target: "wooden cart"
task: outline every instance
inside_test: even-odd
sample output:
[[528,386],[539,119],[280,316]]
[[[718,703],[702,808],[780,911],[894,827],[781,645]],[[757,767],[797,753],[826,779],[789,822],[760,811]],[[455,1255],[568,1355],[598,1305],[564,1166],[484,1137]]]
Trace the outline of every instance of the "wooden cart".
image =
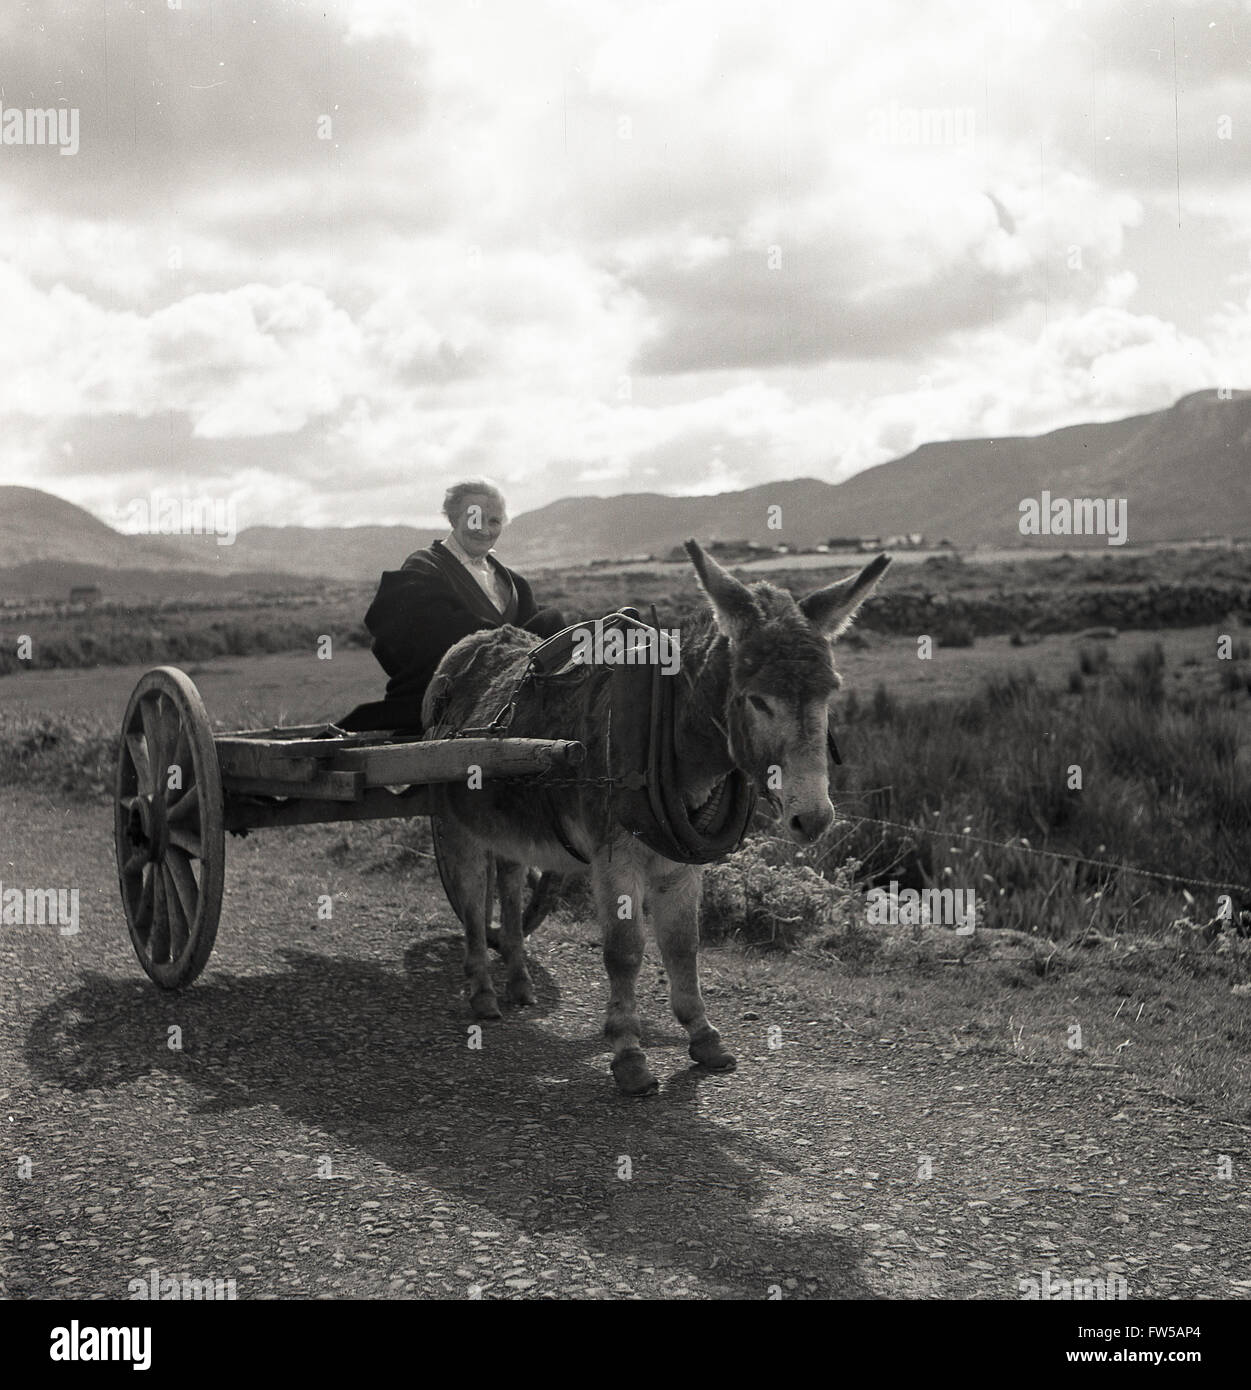
[[217,932],[225,874],[225,833],[245,834],[264,827],[431,815],[436,784],[462,780],[470,763],[481,768],[483,778],[538,776],[577,768],[586,754],[577,741],[496,737],[429,740],[391,733],[346,734],[328,725],[214,734],[196,685],[179,669],[163,665],[147,672],[137,684],[126,709],[120,741],[115,795],[115,842],[122,901],[134,949],[145,972],[162,988],[177,989],[193,983],[208,961]]

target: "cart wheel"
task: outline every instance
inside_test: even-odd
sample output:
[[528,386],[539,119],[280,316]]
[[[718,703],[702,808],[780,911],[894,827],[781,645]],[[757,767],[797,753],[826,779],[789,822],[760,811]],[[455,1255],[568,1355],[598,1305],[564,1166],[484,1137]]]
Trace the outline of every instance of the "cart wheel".
[[134,949],[145,972],[161,987],[173,989],[189,985],[202,972],[215,942],[224,882],[223,798],[217,753],[205,707],[192,681],[176,667],[157,667],[143,675],[130,699],[123,722],[116,782],[115,841],[122,900]]

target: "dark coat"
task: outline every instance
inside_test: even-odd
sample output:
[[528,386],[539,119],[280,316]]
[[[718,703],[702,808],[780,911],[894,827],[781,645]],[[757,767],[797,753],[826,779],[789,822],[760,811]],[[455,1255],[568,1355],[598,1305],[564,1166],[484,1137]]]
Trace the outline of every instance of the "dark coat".
[[373,639],[372,650],[389,677],[385,701],[359,707],[338,726],[356,730],[386,728],[416,730],[421,729],[420,708],[425,690],[444,654],[461,638],[481,629],[529,623],[537,609],[528,581],[489,555],[488,561],[511,585],[510,603],[501,614],[457,558],[438,540],[408,557],[400,570],[384,572],[376,595],[364,619]]

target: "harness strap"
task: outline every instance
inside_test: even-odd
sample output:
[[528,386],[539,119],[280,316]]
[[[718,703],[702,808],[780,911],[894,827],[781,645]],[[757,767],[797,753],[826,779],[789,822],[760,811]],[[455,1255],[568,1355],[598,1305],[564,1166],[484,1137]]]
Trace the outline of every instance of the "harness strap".
[[[678,772],[676,700],[676,680],[664,675],[659,660],[651,662],[651,672],[623,667],[614,672],[611,695],[615,731],[610,768],[618,786],[613,799],[617,821],[661,856],[679,863],[707,863],[735,850],[741,842],[755,808],[755,792],[749,777],[735,767],[713,788],[703,806],[692,814],[682,796]],[[650,638],[658,644],[662,640],[654,607],[651,613]],[[622,727],[625,737],[617,739],[618,726]]]

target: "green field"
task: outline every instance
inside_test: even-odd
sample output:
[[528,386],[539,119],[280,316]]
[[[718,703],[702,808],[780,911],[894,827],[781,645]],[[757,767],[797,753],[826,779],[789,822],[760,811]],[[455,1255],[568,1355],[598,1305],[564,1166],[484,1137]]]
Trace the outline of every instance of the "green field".
[[[858,618],[858,632],[911,637],[929,633],[939,644],[967,647],[979,637],[1015,636],[1021,641],[1107,625],[1133,632],[1238,624],[1251,615],[1251,549],[1196,549],[1152,554],[1057,556],[986,563],[945,556],[895,566],[886,585]],[[310,585],[301,593],[190,597],[140,603],[104,600],[89,610],[46,603],[10,604],[0,611],[0,673],[169,662],[184,665],[218,658],[313,650],[327,636],[336,650],[370,644],[362,619],[373,593],[373,585]],[[666,625],[680,624],[701,603],[690,566],[653,564],[639,569],[582,569],[539,572],[531,577],[539,603],[560,607],[572,622],[633,604],[645,612],[653,603]],[[769,569],[767,581],[802,593],[849,572],[847,563],[821,568],[808,563],[818,557],[799,557],[795,569]],[[753,569],[741,570],[747,581],[761,578]]]
[[[815,856],[775,844],[767,868],[775,889],[799,867],[832,885],[851,872],[858,891],[872,883],[918,889],[962,885],[977,889],[982,924],[1065,939],[1155,930],[1187,916],[1202,927],[1224,909],[1251,911],[1251,736],[1251,557],[1245,551],[1194,551],[1150,556],[1086,556],[975,565],[948,558],[897,568],[835,653],[845,687],[835,707],[844,759],[833,789],[842,820]],[[280,603],[195,601],[86,614],[6,615],[5,646],[29,627],[39,659],[0,677],[0,775],[103,797],[110,783],[115,732],[129,692],[146,666],[169,661],[191,672],[219,729],[329,720],[382,693],[384,681],[359,620],[371,591],[342,588]],[[539,596],[577,618],[654,601],[664,621],[681,623],[700,600],[683,567],[655,566],[638,572],[572,571],[536,576]],[[823,889],[805,896],[782,933],[738,920],[742,933],[790,941],[818,931],[838,905]],[[810,569],[790,577],[805,591],[824,578]],[[1178,882],[1132,873],[1149,869]]]

